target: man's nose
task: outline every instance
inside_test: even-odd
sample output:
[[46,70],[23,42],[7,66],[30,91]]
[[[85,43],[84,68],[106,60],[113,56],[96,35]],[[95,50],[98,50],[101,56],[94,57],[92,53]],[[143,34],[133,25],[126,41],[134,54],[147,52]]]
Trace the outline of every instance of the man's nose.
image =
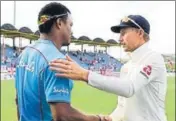
[[123,37],[121,35],[119,39],[120,44],[124,43],[123,42]]

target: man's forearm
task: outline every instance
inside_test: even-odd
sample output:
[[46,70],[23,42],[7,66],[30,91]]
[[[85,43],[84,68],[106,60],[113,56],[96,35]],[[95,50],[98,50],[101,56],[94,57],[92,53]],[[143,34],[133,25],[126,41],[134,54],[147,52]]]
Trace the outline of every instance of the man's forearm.
[[69,113],[67,114],[69,115],[61,116],[61,117],[59,121],[100,121],[100,118],[98,116],[92,115],[87,115],[83,114],[77,110],[73,108],[71,108]]
[[68,116],[64,116],[60,118],[62,119],[58,121],[101,121],[95,116],[89,116],[79,117],[72,115]]
[[109,76],[105,76],[97,73],[95,72],[91,72],[90,70],[88,77],[88,84],[99,89],[112,93],[118,95],[125,97],[129,97],[133,95],[134,93],[134,88],[133,81],[132,81],[129,79],[122,79],[118,77]]

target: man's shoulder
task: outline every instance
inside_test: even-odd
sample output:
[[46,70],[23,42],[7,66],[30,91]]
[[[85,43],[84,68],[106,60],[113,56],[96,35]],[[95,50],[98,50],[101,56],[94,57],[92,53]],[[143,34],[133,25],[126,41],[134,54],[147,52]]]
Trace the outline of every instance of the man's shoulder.
[[65,56],[52,44],[38,43],[39,44],[32,45],[31,48],[36,49],[36,52],[37,50],[40,54],[40,55],[44,57],[47,62],[48,62],[54,59],[61,58],[65,58]]
[[151,65],[153,68],[158,68],[159,69],[163,68],[164,69],[165,68],[165,64],[163,56],[159,53],[155,51],[151,50],[150,49],[151,53],[149,55],[148,59],[145,64]]
[[164,62],[164,59],[162,55],[158,52],[151,50],[149,51],[151,51],[150,56],[150,61],[158,63]]

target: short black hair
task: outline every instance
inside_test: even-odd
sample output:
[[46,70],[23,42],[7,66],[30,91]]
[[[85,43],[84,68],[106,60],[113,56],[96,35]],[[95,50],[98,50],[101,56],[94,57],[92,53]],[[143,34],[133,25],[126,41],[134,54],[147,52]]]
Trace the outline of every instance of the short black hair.
[[[60,3],[54,2],[52,2],[48,4],[43,7],[40,11],[38,17],[38,21],[39,21],[41,16],[44,15],[52,16],[57,15],[71,13],[69,9],[67,7]],[[46,34],[50,32],[53,25],[57,18],[56,18],[49,20],[44,23],[45,24],[39,25],[39,29],[40,33],[46,33]],[[66,20],[68,16],[66,15],[67,16],[63,16],[59,17],[62,18],[60,19],[64,21]]]

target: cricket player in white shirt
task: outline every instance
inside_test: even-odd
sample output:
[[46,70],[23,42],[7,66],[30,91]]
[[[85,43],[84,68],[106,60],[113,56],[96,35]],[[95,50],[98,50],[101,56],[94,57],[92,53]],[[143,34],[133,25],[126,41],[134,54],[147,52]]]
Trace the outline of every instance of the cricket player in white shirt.
[[122,19],[119,25],[111,27],[111,30],[116,33],[120,33],[120,41],[124,48],[124,51],[131,52],[131,58],[121,69],[120,73],[120,77],[112,77],[101,75],[97,73],[87,70],[81,67],[69,57],[67,55],[67,60],[55,60],[50,63],[50,69],[56,71],[56,76],[67,77],[76,80],[85,81],[90,85],[96,88],[118,95],[120,99],[117,107],[110,115],[113,121],[167,121],[167,118],[165,114],[165,100],[167,88],[167,84],[166,69],[163,57],[159,54],[153,51],[148,48],[149,35],[150,31],[150,25],[148,21],[143,17],[139,15],[130,15]]

